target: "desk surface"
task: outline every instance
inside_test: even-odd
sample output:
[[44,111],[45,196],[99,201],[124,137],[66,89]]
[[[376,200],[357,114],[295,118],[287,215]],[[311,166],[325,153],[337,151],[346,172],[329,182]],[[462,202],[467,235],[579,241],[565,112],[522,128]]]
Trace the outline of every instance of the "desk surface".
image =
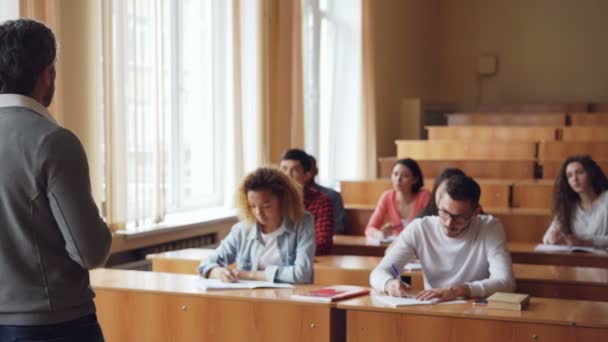
[[292,294],[304,292],[323,287],[316,285],[299,285],[292,289],[281,289],[277,288],[252,290],[248,289],[241,290],[237,289],[205,291],[198,288],[197,283],[200,276],[193,275],[127,270],[105,269],[90,270],[91,286],[97,290],[105,290],[109,289],[121,291],[133,291],[155,293],[186,294],[207,297],[259,301],[287,302],[308,305],[322,305],[335,306],[335,303],[316,303],[291,299]]
[[339,302],[338,309],[384,312],[392,312],[465,318],[516,321],[528,323],[537,323],[567,325],[573,325],[585,327],[608,328],[608,303],[587,301],[532,297],[528,309],[523,311],[514,311],[490,309],[482,307],[472,307],[472,299],[463,304],[409,306],[394,308],[388,306],[376,300],[371,296],[365,296]]

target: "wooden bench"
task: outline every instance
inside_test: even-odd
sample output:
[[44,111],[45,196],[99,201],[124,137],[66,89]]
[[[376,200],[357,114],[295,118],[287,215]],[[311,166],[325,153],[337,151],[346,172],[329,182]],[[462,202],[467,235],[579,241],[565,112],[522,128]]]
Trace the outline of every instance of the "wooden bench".
[[554,180],[521,180],[519,181],[515,181],[512,186],[512,207],[517,208],[547,209],[551,209],[553,205],[553,196]]
[[[508,208],[484,208],[484,211],[497,217],[503,223],[507,237],[507,241],[512,242],[540,242],[551,220],[549,209]],[[351,206],[346,206],[347,225],[345,234],[350,235],[364,235],[365,228],[374,209],[374,206],[365,205]]]
[[[565,159],[564,160],[554,161],[543,161],[542,170],[542,178],[554,181],[557,177],[562,164]],[[606,175],[608,173],[608,161],[595,160]]]
[[536,143],[526,142],[494,142],[490,144],[482,144],[477,142],[471,141],[435,140],[397,140],[397,158],[411,158],[417,160],[507,160],[511,161],[516,160],[533,161],[536,157]]
[[608,112],[596,112],[594,113],[572,113],[568,116],[570,116],[570,122],[572,126],[597,126],[595,125],[603,126],[608,125]]
[[[524,114],[527,113],[558,113],[565,112],[569,113],[574,112],[588,112],[590,108],[590,103],[559,103],[545,104],[539,103],[541,104],[481,104],[478,109],[478,112],[503,112]],[[598,107],[597,103],[594,108]]]
[[608,127],[602,126],[569,126],[561,129],[561,141],[608,141]]
[[[393,188],[390,179],[380,179],[376,180],[356,181],[340,181],[340,190],[343,201],[345,205],[376,205],[383,191]],[[479,179],[478,182],[481,188],[481,195],[480,202],[483,206],[490,207],[509,207],[510,188],[513,181],[497,179]],[[425,188],[432,189],[434,184],[434,179],[425,179]]]
[[538,159],[540,164],[544,166],[547,161],[555,161],[562,162],[568,157],[576,155],[590,155],[595,161],[608,161],[608,141],[599,142],[577,141],[560,142],[540,142],[538,148]]
[[459,113],[447,114],[448,122],[448,126],[463,126],[480,125],[484,126],[488,125],[513,126],[562,126],[566,125],[567,121],[566,113],[516,113],[518,112],[509,113],[503,112],[505,113]]
[[464,140],[487,141],[493,142],[498,141],[514,142],[516,141],[527,142],[554,141],[558,139],[559,127],[529,126],[479,126],[427,126],[429,140]]
[[[420,167],[425,178],[436,178],[445,168],[458,168],[464,171],[468,175],[476,179],[486,178],[501,179],[530,179],[535,177],[535,160],[429,160],[419,159],[416,160]],[[392,169],[397,159],[396,157],[384,157],[379,159],[379,173],[378,178],[391,178]]]
[[542,241],[542,238],[551,221],[550,210],[546,209],[509,208],[501,209],[496,209],[488,208],[486,212],[493,215],[501,221],[505,229],[506,237],[508,242],[527,242],[538,243]]

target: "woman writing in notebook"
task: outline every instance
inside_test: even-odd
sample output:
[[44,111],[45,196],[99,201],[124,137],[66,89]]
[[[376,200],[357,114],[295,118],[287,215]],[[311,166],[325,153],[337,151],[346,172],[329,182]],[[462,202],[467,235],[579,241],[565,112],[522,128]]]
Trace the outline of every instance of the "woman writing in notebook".
[[588,156],[575,156],[569,158],[563,163],[555,184],[554,195],[553,220],[543,238],[543,243],[577,246],[589,246],[604,247],[608,246],[608,190],[608,180],[597,163]]
[[381,239],[398,235],[409,222],[414,219],[423,208],[427,205],[431,198],[431,192],[422,188],[424,184],[422,173],[418,164],[412,158],[398,160],[393,167],[391,177],[393,189],[383,192],[365,230],[365,236],[372,238]]
[[[272,168],[259,168],[245,177],[237,191],[238,207],[242,220],[233,226],[230,232],[211,256],[201,262],[199,272],[203,277],[214,278],[233,283],[239,279],[291,283],[311,283],[313,279],[313,265],[315,252],[314,221],[311,213],[305,212],[301,193],[297,186],[279,170]],[[227,266],[236,261],[236,266],[233,270]]]

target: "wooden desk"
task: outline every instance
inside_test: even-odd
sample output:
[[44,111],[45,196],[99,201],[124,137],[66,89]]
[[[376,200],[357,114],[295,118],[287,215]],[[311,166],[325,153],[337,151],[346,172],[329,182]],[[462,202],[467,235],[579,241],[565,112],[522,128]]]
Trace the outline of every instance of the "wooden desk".
[[537,244],[535,243],[526,243],[512,242],[508,244],[514,264],[515,263],[554,265],[572,266],[608,268],[608,255],[603,254],[581,253],[544,252],[539,252],[533,251]]
[[[522,264],[514,263],[513,269],[517,284],[517,291],[531,294],[535,296],[608,301],[608,268],[543,265]],[[369,286],[369,274],[381,260],[381,256],[337,255],[315,256],[314,273],[315,284],[320,285],[348,284],[363,286]],[[185,250],[151,255],[147,258],[153,260],[153,271],[190,274],[194,274],[200,260],[208,254],[208,250],[200,249],[189,249]],[[424,285],[422,271],[407,271],[402,273],[414,289],[422,290]],[[154,260],[163,260],[160,270]],[[604,261],[608,261],[608,256],[604,256]],[[534,250],[531,245],[529,249]]]
[[527,293],[535,296],[555,298],[588,300],[599,301],[608,301],[608,269],[604,268],[581,267],[569,266],[535,265],[525,264],[513,264],[513,270],[516,281],[518,293]]
[[511,126],[566,126],[566,113],[532,113],[502,112],[500,113],[459,113],[447,114],[448,120],[448,126],[459,126],[463,125],[467,126],[474,125],[488,125]]
[[417,160],[516,160],[531,161],[536,158],[536,143],[528,142],[493,142],[490,144],[481,144],[477,142],[471,141],[437,140],[396,140],[397,150],[397,158],[411,158]]
[[[536,252],[534,249],[538,243],[509,242],[508,246],[512,259],[513,263],[524,264],[555,265],[606,268],[608,268],[608,255],[583,253]],[[383,256],[388,245],[386,244],[381,245],[369,243],[364,236],[334,235],[333,242],[332,254],[339,255]]]
[[[425,178],[436,178],[444,169],[449,167],[462,169],[468,175],[476,179],[486,178],[503,179],[529,179],[535,177],[535,160],[486,160],[482,161],[474,160],[427,160],[419,159],[417,161]],[[392,168],[397,159],[396,157],[384,157],[379,159],[379,173],[378,178],[390,178],[392,172]]]
[[465,140],[486,141],[490,142],[501,141],[513,142],[518,141],[528,142],[551,141],[557,140],[559,127],[553,126],[495,126],[497,125],[485,126],[481,125],[469,126],[460,125],[458,126],[427,126],[429,140]]
[[336,308],[336,304],[312,303],[293,300],[289,297],[296,291],[304,291],[319,287],[298,285],[297,289],[283,289],[231,290],[202,292],[196,285],[198,276],[138,271],[99,269],[90,272],[92,285],[96,293],[97,314],[107,342],[141,341],[152,342],[178,341],[182,342],[221,341],[344,341],[344,313]]
[[528,310],[521,312],[472,307],[471,301],[463,304],[413,306],[397,308],[388,307],[368,296],[343,301],[338,304],[339,308],[346,310],[347,320],[347,338],[348,342],[371,341],[407,341],[484,342],[488,341],[499,342],[549,341],[556,342],[587,341],[608,341],[608,303],[540,298],[532,298]]

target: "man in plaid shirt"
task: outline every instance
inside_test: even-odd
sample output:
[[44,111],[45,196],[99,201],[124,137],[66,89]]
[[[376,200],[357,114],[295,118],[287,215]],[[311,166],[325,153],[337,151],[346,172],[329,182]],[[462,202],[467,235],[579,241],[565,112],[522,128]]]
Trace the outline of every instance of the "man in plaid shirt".
[[322,255],[329,254],[333,245],[334,223],[334,213],[333,205],[330,198],[325,194],[314,188],[309,185],[309,180],[312,176],[312,162],[309,155],[305,152],[299,149],[290,149],[283,154],[280,164],[280,169],[303,187],[304,204],[306,209],[314,216],[315,222],[316,255]]

